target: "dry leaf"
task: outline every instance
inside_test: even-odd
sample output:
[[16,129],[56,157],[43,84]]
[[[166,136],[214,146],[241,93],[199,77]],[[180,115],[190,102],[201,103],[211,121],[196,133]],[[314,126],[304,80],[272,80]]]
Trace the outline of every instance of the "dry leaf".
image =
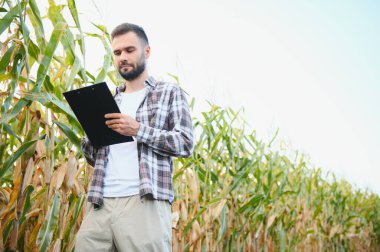
[[68,164],[64,163],[63,164],[59,166],[59,168],[53,173],[56,173],[56,184],[55,188],[58,189],[60,188],[64,180],[67,170],[67,165]]
[[74,185],[75,179],[77,172],[77,161],[75,157],[73,152],[70,152],[69,159],[67,163],[67,171],[64,178],[66,186],[71,189]]
[[34,165],[33,158],[30,158],[27,165],[23,181],[22,193],[25,189],[29,184],[30,186],[31,182],[34,170]]

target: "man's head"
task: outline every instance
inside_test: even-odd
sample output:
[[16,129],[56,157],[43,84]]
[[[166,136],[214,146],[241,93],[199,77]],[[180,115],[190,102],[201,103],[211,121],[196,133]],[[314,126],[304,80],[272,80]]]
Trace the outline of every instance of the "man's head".
[[143,29],[139,26],[133,24],[127,23],[123,23],[114,29],[111,34],[112,46],[114,58],[115,63],[121,76],[126,80],[130,81],[135,79],[139,76],[145,71],[146,63],[146,59],[148,59],[150,54],[150,48],[148,39]]

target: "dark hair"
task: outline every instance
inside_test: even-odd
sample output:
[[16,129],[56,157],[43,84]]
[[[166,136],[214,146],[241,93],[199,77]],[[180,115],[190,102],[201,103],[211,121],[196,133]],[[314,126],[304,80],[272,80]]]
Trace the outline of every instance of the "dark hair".
[[120,35],[126,34],[126,33],[130,32],[134,32],[142,41],[148,45],[149,45],[149,42],[146,34],[143,28],[137,25],[129,23],[123,23],[114,28],[114,29],[111,34],[111,40]]

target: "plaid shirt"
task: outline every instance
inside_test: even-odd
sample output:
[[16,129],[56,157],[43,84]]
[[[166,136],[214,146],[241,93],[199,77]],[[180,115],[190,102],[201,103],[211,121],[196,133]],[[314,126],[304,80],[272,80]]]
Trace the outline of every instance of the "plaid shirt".
[[[155,78],[149,77],[145,82],[146,94],[136,113],[136,120],[141,123],[136,137],[138,153],[140,182],[139,193],[141,197],[147,194],[152,194],[153,198],[161,200],[168,200],[171,204],[174,199],[172,187],[172,176],[173,166],[172,157],[187,157],[191,155],[193,148],[193,128],[188,104],[183,91],[178,85],[160,82],[156,82]],[[88,201],[100,207],[103,205],[103,191],[105,171],[107,164],[109,150],[109,146],[95,148],[85,136],[82,141],[82,151],[84,152],[87,162],[94,167],[94,172],[90,189],[88,193]],[[126,84],[118,86],[114,98],[119,106],[121,102],[121,92],[125,92]]]

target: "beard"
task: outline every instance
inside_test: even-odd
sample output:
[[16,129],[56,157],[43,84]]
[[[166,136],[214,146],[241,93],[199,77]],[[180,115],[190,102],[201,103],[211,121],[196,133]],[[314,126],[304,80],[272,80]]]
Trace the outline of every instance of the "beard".
[[[135,79],[141,75],[144,71],[146,67],[146,64],[144,56],[142,55],[139,60],[135,66],[130,64],[123,63],[119,64],[118,69],[118,71],[123,78],[128,81],[131,81]],[[126,66],[131,67],[133,69],[127,72],[125,72],[121,69]]]

